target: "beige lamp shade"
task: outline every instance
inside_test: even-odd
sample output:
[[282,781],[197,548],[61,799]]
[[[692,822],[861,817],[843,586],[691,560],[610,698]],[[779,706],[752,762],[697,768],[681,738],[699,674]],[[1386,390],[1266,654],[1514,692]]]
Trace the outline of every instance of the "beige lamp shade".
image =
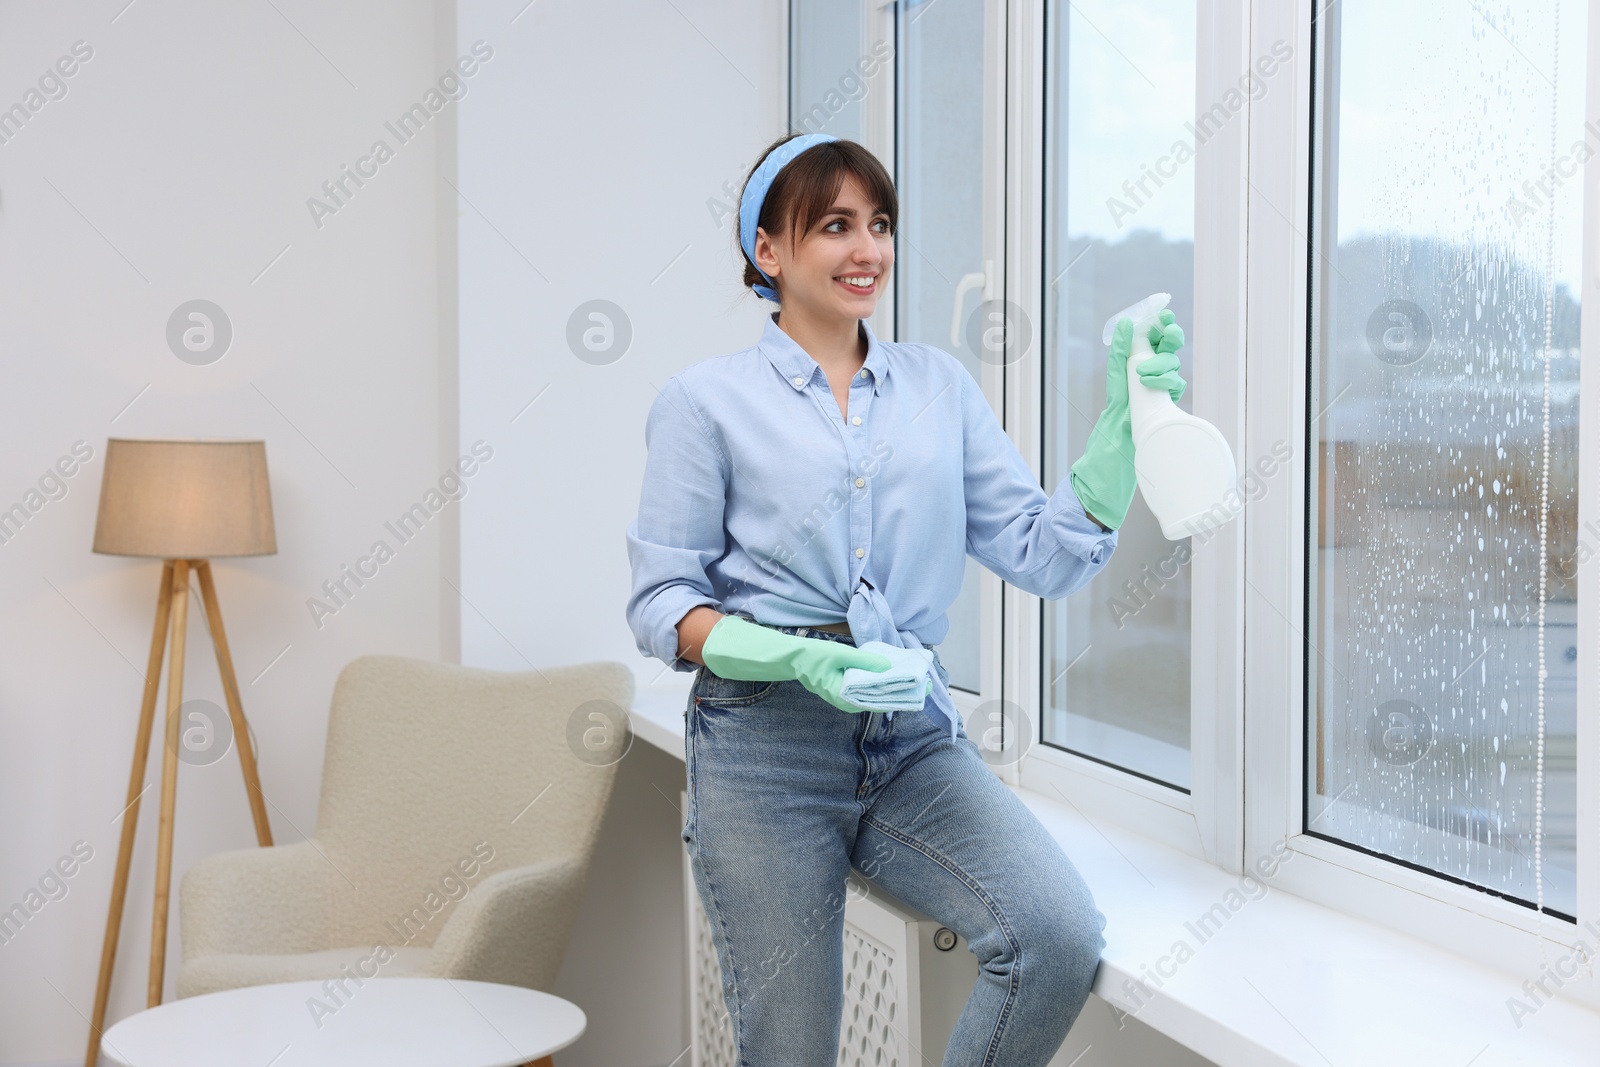
[[97,553],[177,559],[193,559],[274,554],[276,547],[264,441],[203,439],[111,439],[107,441],[93,550]]

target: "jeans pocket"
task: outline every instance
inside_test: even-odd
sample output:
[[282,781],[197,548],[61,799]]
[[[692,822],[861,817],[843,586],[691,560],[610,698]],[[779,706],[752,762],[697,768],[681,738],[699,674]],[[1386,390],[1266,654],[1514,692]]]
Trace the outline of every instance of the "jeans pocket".
[[692,692],[693,702],[699,708],[723,709],[742,708],[759,703],[773,694],[783,682],[776,681],[724,679],[703,666],[697,674]]

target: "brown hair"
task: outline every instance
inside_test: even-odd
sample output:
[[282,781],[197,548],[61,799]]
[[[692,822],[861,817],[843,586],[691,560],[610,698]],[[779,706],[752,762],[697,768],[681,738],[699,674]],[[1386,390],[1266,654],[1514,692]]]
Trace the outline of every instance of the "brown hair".
[[[861,144],[844,138],[811,146],[786,164],[772,182],[763,201],[756,224],[775,240],[794,226],[795,244],[832,207],[844,183],[845,174],[853,174],[864,188],[867,199],[888,217],[889,233],[897,232],[898,200],[893,181],[879,160]],[[746,288],[769,283],[742,248],[736,216],[733,237],[744,261],[743,282]],[[781,137],[767,148],[753,166],[741,190],[741,202],[750,178],[768,155],[801,132]]]

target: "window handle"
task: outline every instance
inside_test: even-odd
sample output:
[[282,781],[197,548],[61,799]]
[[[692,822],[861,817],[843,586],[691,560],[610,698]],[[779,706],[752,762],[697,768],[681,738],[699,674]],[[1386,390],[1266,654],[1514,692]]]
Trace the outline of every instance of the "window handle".
[[961,314],[965,296],[968,291],[981,287],[982,295],[985,300],[993,299],[993,259],[985,259],[983,272],[965,274],[957,283],[954,294],[952,313],[950,342],[953,348],[959,348],[961,344],[960,332]]

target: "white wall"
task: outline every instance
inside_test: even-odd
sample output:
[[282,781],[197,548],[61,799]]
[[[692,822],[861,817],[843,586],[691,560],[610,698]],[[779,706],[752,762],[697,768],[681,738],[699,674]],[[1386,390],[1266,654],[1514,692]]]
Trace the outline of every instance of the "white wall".
[[[461,108],[460,183],[461,441],[492,441],[496,454],[462,512],[462,660],[477,666],[525,670],[528,666],[609,658],[635,667],[638,687],[686,690],[689,678],[639,656],[624,616],[630,577],[623,532],[635,516],[645,456],[644,421],[657,390],[668,377],[697,360],[748,346],[761,334],[765,303],[741,291],[731,220],[714,214],[707,201],[732,200],[754,158],[785,127],[786,4],[732,0],[678,0],[674,3],[463,2],[456,32],[462,44],[482,39],[496,50],[490,75]],[[586,1035],[556,1058],[565,1067],[682,1063],[686,1044],[679,793],[684,765],[638,742],[622,763],[574,938],[554,992],[580,1003],[590,1018]],[[620,306],[633,334],[625,353],[580,359],[568,342],[568,322],[579,305],[598,298]]]
[[[449,60],[449,18],[439,34],[434,0],[207,4],[193,0],[98,0],[92,3],[0,5],[0,108],[11,108],[80,40],[93,53],[0,149],[0,511],[21,503],[31,514],[0,543],[0,873],[0,910],[24,901],[55,862],[82,840],[93,854],[9,943],[0,944],[0,1063],[82,1062],[95,989],[161,563],[90,552],[106,437],[215,436],[266,440],[279,552],[212,565],[277,842],[290,843],[314,831],[328,697],[340,666],[366,652],[447,657],[440,556],[458,505],[444,507],[419,538],[400,546],[382,524],[422,498],[457,454],[450,388],[453,334],[440,337],[441,294],[435,168],[440,129],[425,129],[318,228],[305,202],[386,134],[383,123],[422,96]],[[203,855],[256,843],[235,752],[209,766],[183,765],[179,776],[166,988],[170,1000],[180,954],[176,889],[181,873]],[[145,1006],[162,759],[159,736],[150,755],[108,1023]],[[166,323],[177,305],[199,297],[221,305],[234,327],[231,347],[209,366],[186,363],[167,348]],[[307,601],[382,537],[397,553],[337,614],[314,624]],[[191,600],[185,696],[225,705],[198,595]],[[93,456],[58,487],[40,480],[80,440]]]
[[[460,3],[459,40],[485,39],[498,49],[494,77],[464,104],[461,117],[461,436],[494,442],[497,458],[463,511],[463,657],[474,664],[522,669],[529,663],[608,657],[635,665],[641,686],[650,685],[662,664],[640,658],[623,617],[630,582],[623,531],[636,514],[645,453],[643,420],[662,382],[694,361],[754,344],[770,305],[741,290],[731,220],[714,216],[707,203],[736,193],[750,163],[784,128],[785,3],[712,0],[666,4],[537,4],[508,24],[525,0]],[[622,356],[600,366],[577,357],[567,342],[569,317],[595,298],[618,304],[631,327],[632,341]]]

